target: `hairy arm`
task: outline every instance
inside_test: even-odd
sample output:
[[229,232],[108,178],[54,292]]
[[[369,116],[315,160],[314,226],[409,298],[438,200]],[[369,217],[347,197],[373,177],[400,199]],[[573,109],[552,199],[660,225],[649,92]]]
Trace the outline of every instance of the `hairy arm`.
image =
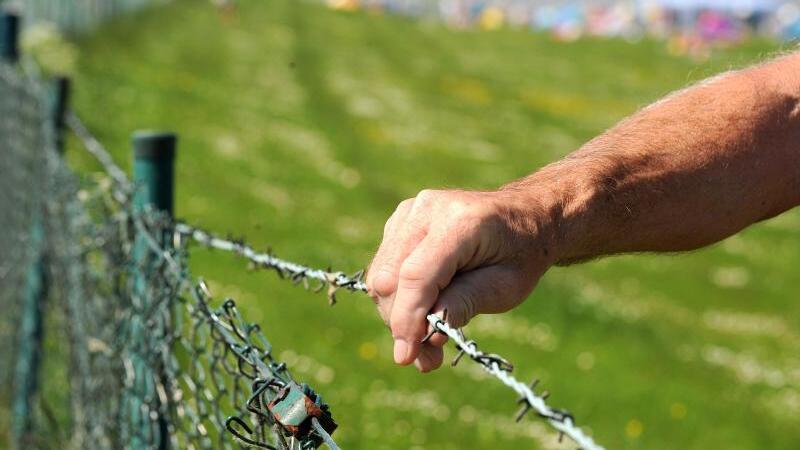
[[756,222],[774,216],[800,204],[800,52],[752,68],[721,75],[671,95],[628,118],[563,159],[494,192],[425,191],[401,204],[386,224],[383,242],[368,272],[367,283],[395,339],[395,361],[401,364],[415,363],[424,372],[441,365],[443,337],[438,336],[422,346],[419,341],[427,330],[426,313],[448,310],[448,322],[460,327],[476,314],[507,311],[520,303],[550,266],[626,252],[658,251],[671,252],[693,249],[716,242]]
[[776,215],[800,203],[800,57],[799,53],[753,69],[722,75],[670,96],[644,109],[588,143],[566,158],[504,188],[523,195],[534,194],[547,185],[556,204],[550,206],[558,224],[556,240],[560,263],[623,252],[642,251],[676,251],[697,248],[722,239],[753,223]]

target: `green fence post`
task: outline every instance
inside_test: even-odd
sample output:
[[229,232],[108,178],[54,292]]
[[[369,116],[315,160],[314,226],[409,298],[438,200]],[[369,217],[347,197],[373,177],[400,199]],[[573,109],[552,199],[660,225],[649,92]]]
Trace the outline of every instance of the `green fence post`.
[[[147,328],[145,323],[132,323],[130,337],[135,356],[133,362],[137,376],[132,395],[128,400],[131,411],[153,409],[158,411],[157,419],[146,417],[137,412],[132,414],[129,424],[132,433],[131,448],[136,449],[152,448],[167,449],[169,444],[167,406],[162,404],[156,391],[156,382],[165,387],[163,368],[154,366],[154,361],[163,361],[163,356],[157,352],[171,351],[158,345],[156,349],[148,343],[148,334],[160,335],[162,330],[154,330]],[[166,214],[172,218],[174,197],[174,162],[176,151],[177,135],[170,133],[144,131],[134,133],[132,140],[134,155],[134,179],[137,189],[134,199],[134,212],[140,214],[149,207]],[[137,236],[133,254],[134,262],[138,268],[134,281],[135,294],[140,300],[143,312],[150,310],[152,298],[148,298],[147,278],[153,269],[152,252],[141,236]],[[168,236],[154,236],[165,249],[170,243]],[[143,317],[134,315],[133,321],[142,321]]]
[[61,76],[54,78],[50,94],[48,106],[53,129],[54,146],[59,154],[63,155],[65,148],[66,124],[65,120],[71,88],[71,84],[69,78]]
[[2,12],[2,17],[0,20],[0,32],[3,34],[0,37],[0,56],[5,62],[14,63],[18,60],[19,54],[18,46],[19,32],[19,24],[20,20],[18,15],[4,8]]
[[[40,375],[39,370],[42,357],[43,327],[48,292],[47,255],[47,244],[43,224],[44,204],[41,210],[35,212],[31,231],[30,244],[38,254],[27,274],[22,299],[22,314],[19,327],[17,353],[15,368],[12,444],[13,448],[21,450],[33,447],[35,434],[34,425],[34,402],[37,397]],[[66,111],[69,88],[69,80],[62,77],[55,80],[48,99],[48,117],[53,145],[59,154],[63,153],[64,131],[64,116]],[[28,149],[33,152],[39,149]]]
[[149,205],[172,216],[173,210],[174,182],[174,161],[176,150],[177,136],[171,133],[143,131],[134,133],[132,138],[134,150],[134,181],[139,188],[134,201],[134,207],[140,210]]

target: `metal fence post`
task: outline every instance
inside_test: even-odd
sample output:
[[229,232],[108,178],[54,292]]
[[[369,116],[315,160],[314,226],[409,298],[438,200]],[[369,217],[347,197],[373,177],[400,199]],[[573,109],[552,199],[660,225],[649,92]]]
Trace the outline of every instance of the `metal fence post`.
[[[162,347],[152,348],[148,343],[147,334],[157,331],[146,328],[145,324],[132,324],[130,337],[132,348],[137,349],[139,354],[134,356],[134,365],[137,378],[134,382],[133,394],[129,401],[131,405],[143,411],[157,412],[156,419],[151,415],[133,414],[129,424],[132,433],[131,448],[136,449],[152,448],[167,449],[169,444],[167,407],[156,391],[158,383],[165,388],[163,368],[153,367],[153,361],[164,359],[159,357],[158,352],[171,351]],[[149,207],[166,214],[172,217],[174,196],[174,163],[177,139],[176,134],[157,132],[136,132],[132,138],[134,157],[134,181],[137,188],[133,205],[135,213],[140,214]],[[155,270],[151,251],[141,236],[137,236],[134,248],[134,264],[138,267],[134,280],[135,295],[139,298],[144,311],[149,310],[154,299],[148,298],[147,275]],[[170,244],[167,236],[155,236],[165,248]],[[141,316],[132,320],[143,320]]]
[[66,125],[65,121],[69,98],[71,90],[71,84],[69,78],[61,76],[54,78],[52,87],[49,94],[48,104],[51,123],[52,123],[54,146],[59,154],[63,155],[65,149]]
[[18,60],[19,54],[18,46],[19,32],[19,25],[20,21],[18,15],[6,9],[3,9],[0,21],[0,33],[3,33],[0,37],[0,56],[5,62],[14,63]]
[[165,212],[171,216],[173,212],[174,180],[174,161],[176,150],[177,137],[174,133],[151,132],[135,132],[132,138],[134,150],[134,182],[140,187],[134,201],[134,207],[140,210],[149,204],[155,209]]
[[[19,327],[17,355],[15,366],[13,421],[13,447],[21,450],[34,446],[34,403],[38,393],[43,340],[43,324],[46,311],[45,306],[48,294],[47,253],[47,245],[43,221],[45,212],[42,204],[42,209],[35,212],[30,237],[30,244],[37,254],[26,276],[22,299],[22,314]],[[51,89],[47,104],[47,111],[53,147],[62,155],[64,148],[64,118],[67,106],[69,87],[69,79],[61,77],[56,79]],[[39,149],[28,149],[33,152]]]
[[40,216],[37,214],[30,235],[30,245],[34,247],[39,255],[28,269],[22,295],[22,305],[17,340],[18,341],[14,376],[13,418],[12,425],[12,449],[22,450],[33,447],[34,429],[34,401],[38,387],[38,370],[41,357],[42,331],[42,311],[47,293],[47,284],[44,259],[41,253],[43,249],[44,235]]

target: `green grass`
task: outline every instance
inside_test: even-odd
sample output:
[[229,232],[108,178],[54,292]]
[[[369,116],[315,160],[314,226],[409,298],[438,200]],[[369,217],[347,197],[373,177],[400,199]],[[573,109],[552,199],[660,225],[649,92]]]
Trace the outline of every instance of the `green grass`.
[[[365,266],[380,239],[383,223],[398,202],[427,187],[492,188],[559,158],[636,109],[694,80],[757,60],[778,48],[762,42],[723,52],[701,65],[667,55],[662,43],[588,40],[567,44],[524,31],[456,31],[394,17],[336,12],[298,0],[241,0],[236,17],[225,17],[204,1],[182,1],[114,22],[77,41],[80,52],[74,106],[126,169],[130,167],[129,134],[137,128],[164,128],[181,133],[176,214],[211,229],[243,235],[258,248],[270,245],[281,256],[314,265],[328,265],[350,271]],[[625,256],[550,271],[527,303],[507,315],[478,318],[466,331],[487,349],[509,357],[521,378],[541,376],[555,406],[568,407],[607,449],[796,448],[800,438],[796,420],[800,415],[800,305],[797,285],[800,262],[800,215],[796,210],[708,249],[678,256]],[[341,426],[335,436],[345,449],[572,448],[552,443],[555,434],[534,418],[513,425],[514,397],[502,386],[479,375],[469,362],[426,375],[390,364],[391,340],[366,296],[342,295],[336,308],[326,307],[324,298],[288,285],[269,273],[247,273],[243,261],[198,249],[192,256],[193,271],[210,279],[217,294],[238,297],[248,318],[260,322],[279,353],[289,351],[311,358],[297,374],[323,392]],[[83,171],[97,168],[73,143],[69,156]],[[321,366],[334,371],[332,382],[318,376]]]

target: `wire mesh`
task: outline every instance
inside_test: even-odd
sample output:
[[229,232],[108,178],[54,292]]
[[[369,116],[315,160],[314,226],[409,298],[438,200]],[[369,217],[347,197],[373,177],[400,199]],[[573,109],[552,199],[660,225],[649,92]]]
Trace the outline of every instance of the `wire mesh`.
[[[17,307],[26,273],[37,258],[46,253],[45,271],[53,288],[48,293],[48,311],[62,320],[48,321],[47,333],[68,344],[66,354],[46,353],[53,366],[67,366],[67,381],[45,379],[43,390],[31,402],[36,406],[32,426],[24,438],[12,441],[12,448],[147,449],[151,448],[228,449],[244,447],[233,436],[268,448],[285,449],[315,448],[323,443],[336,448],[321,420],[331,416],[322,399],[311,388],[296,383],[287,367],[272,357],[271,347],[257,325],[246,322],[231,299],[215,302],[204,282],[195,281],[187,267],[187,246],[174,238],[171,219],[152,209],[139,211],[132,208],[133,187],[122,188],[105,177],[79,177],[67,167],[48,138],[48,120],[41,81],[9,65],[0,65],[0,152],[0,207],[2,224],[9,232],[0,234],[0,267],[2,320],[0,354],[4,361],[15,361],[23,346],[18,338],[22,312]],[[269,405],[295,385],[318,406],[319,417],[313,416],[304,432],[291,432],[274,415]],[[33,245],[32,233],[37,215],[42,218],[45,238],[39,246]],[[5,390],[0,407],[9,412],[11,391]],[[4,369],[2,385],[18,390]],[[29,372],[16,380],[36,376]]]
[[[29,151],[44,145],[42,129],[43,125],[39,97],[32,89],[15,76],[10,68],[0,66],[0,122],[0,203],[2,210],[0,217],[0,226],[3,230],[0,237],[0,302],[5,313],[0,316],[0,357],[4,361],[15,361],[19,344],[17,337],[22,306],[17,293],[22,291],[29,268],[40,250],[41,242],[32,232],[44,193],[42,187],[31,180],[42,180],[44,164],[41,153]],[[0,398],[10,404],[12,395],[11,386],[14,376],[14,370],[0,370]],[[0,429],[11,427],[10,415],[0,415]]]

